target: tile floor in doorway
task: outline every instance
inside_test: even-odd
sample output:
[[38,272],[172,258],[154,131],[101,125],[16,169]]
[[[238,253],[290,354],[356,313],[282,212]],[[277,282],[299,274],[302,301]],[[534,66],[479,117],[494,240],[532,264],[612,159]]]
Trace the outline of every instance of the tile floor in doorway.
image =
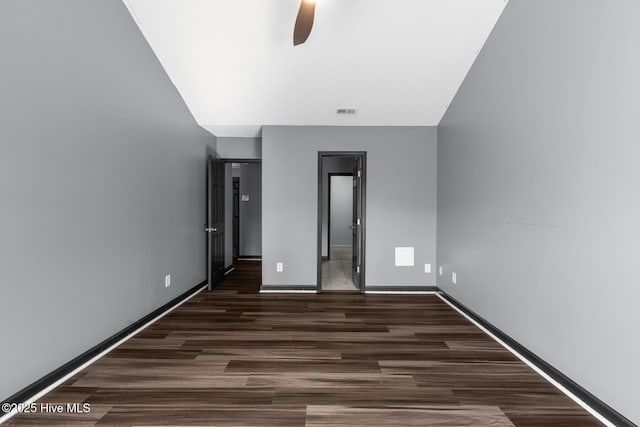
[[322,290],[327,291],[358,291],[352,280],[352,250],[350,246],[332,246],[330,249],[330,260],[322,260]]

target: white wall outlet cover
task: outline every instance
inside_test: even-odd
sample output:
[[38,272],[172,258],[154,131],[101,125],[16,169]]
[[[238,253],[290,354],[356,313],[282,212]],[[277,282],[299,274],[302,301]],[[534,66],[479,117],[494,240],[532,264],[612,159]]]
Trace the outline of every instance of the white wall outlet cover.
[[248,202],[250,199],[249,195],[242,195],[241,197],[241,201],[244,202]]
[[425,264],[425,273],[431,273],[431,264]]
[[442,276],[443,274],[443,268],[441,265],[439,268],[439,275]]
[[277,272],[283,272],[283,264],[282,262],[279,262],[276,264],[276,268]]
[[452,283],[455,284],[457,283],[457,276],[455,272],[453,272],[452,275]]
[[399,267],[402,266],[414,266],[414,247],[395,247],[395,266]]
[[166,288],[170,287],[171,283],[171,275],[169,274],[167,275],[165,275],[165,288]]

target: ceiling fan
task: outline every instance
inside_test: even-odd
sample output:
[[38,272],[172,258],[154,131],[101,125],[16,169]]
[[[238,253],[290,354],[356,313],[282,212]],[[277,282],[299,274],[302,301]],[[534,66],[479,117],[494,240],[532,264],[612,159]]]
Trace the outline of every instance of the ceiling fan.
[[300,6],[297,17],[294,30],[294,46],[304,43],[308,38],[313,27],[316,3],[316,0],[301,0]]

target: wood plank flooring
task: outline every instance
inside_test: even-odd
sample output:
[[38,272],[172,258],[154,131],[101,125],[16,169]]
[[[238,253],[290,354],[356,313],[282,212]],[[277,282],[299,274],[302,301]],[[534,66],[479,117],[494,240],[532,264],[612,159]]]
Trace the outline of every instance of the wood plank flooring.
[[241,262],[225,283],[213,292],[203,292],[39,400],[48,403],[90,403],[91,411],[86,414],[24,414],[10,419],[9,425],[170,425],[241,426],[592,426],[600,423],[434,295],[282,294],[259,294],[260,262]]

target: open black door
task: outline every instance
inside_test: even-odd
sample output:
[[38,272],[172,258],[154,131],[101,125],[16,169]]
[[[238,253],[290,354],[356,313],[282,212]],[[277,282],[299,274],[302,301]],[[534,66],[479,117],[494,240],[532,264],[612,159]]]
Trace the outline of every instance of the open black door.
[[363,231],[362,216],[363,206],[362,187],[363,159],[359,155],[356,159],[356,165],[353,171],[353,217],[351,229],[352,229],[352,280],[357,289],[362,289],[361,279],[363,247]]
[[205,230],[207,233],[207,269],[208,289],[210,290],[224,279],[225,264],[224,241],[224,212],[225,184],[225,163],[217,159],[212,155],[208,155],[207,160],[207,224]]

